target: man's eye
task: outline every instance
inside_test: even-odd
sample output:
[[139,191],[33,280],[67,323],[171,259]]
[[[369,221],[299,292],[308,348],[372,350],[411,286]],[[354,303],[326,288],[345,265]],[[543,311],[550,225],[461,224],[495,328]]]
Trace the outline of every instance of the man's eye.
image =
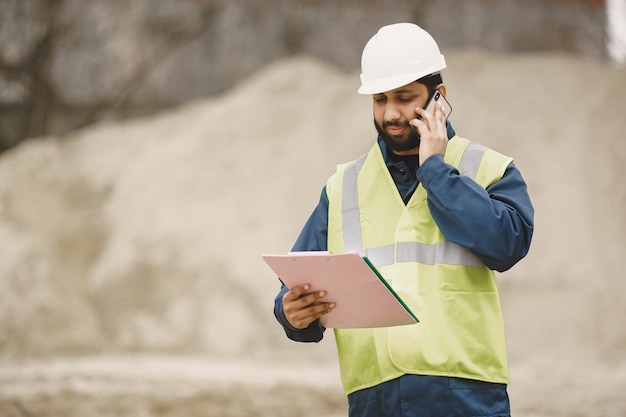
[[413,100],[413,97],[401,97],[398,99],[402,102],[409,102]]

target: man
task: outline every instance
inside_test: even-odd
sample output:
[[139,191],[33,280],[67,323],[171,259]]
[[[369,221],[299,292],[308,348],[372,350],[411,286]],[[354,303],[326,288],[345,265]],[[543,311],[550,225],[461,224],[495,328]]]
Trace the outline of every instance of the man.
[[[433,37],[416,25],[403,23],[382,27],[365,46],[362,57],[361,94],[371,94],[378,139],[368,154],[353,162],[341,165],[325,186],[319,202],[292,249],[298,251],[360,252],[368,257],[421,321],[414,325],[369,329],[335,329],[342,381],[349,403],[349,415],[362,417],[401,416],[510,416],[510,408],[506,387],[508,375],[503,322],[494,271],[506,271],[527,254],[533,230],[534,211],[523,179],[511,158],[458,136],[446,118],[443,106],[437,105],[431,113],[423,109],[436,91],[445,96],[447,91],[439,72],[447,66]],[[336,306],[324,301],[325,291],[309,292],[309,284],[288,289],[283,285],[275,301],[274,313],[290,339],[303,342],[318,342],[325,332],[318,319]]]

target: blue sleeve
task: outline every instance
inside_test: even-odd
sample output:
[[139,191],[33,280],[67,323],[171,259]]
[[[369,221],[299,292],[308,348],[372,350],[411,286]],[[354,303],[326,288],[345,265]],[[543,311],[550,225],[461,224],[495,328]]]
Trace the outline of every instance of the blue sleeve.
[[[306,223],[291,251],[327,251],[328,209],[328,199],[325,187],[323,188],[318,204]],[[310,326],[304,329],[297,329],[290,325],[283,310],[282,297],[289,290],[283,283],[279,292],[275,299],[274,310],[274,314],[278,321],[283,327],[288,338],[300,342],[318,342],[322,340],[325,329],[318,320],[314,321]]]
[[442,155],[436,155],[426,160],[418,170],[418,177],[427,191],[427,200],[432,216],[446,239],[467,248],[480,257],[489,268],[502,272],[511,268],[528,253],[534,226],[534,210],[528,194],[526,184],[517,168],[511,163],[500,180],[485,189],[468,177],[460,175],[456,168],[444,162]]

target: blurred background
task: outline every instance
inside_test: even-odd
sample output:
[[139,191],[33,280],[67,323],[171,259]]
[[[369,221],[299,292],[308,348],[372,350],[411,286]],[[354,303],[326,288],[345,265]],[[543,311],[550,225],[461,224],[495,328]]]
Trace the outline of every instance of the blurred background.
[[[195,99],[222,93],[270,62],[295,54],[308,54],[348,70],[358,69],[362,46],[381,25],[399,21],[417,21],[433,34],[443,49],[479,48],[500,53],[562,51],[601,60],[611,56],[608,46],[611,20],[606,13],[609,3],[623,4],[622,0],[487,1],[396,1],[392,7],[381,1],[303,1],[265,0],[256,2],[205,0],[110,1],[48,0],[2,0],[0,14],[0,147],[5,149],[28,137],[59,133],[95,122],[147,114]],[[613,54],[624,62],[624,39],[621,35],[621,51]],[[615,26],[624,26],[623,18]]]
[[262,253],[284,253],[290,249],[335,165],[361,156],[375,141],[370,98],[357,95],[361,49],[381,25],[404,21],[417,23],[433,34],[449,64],[443,75],[454,110],[450,120],[459,134],[513,156],[526,179],[536,210],[536,232],[530,255],[511,270],[498,276],[505,316],[511,372],[510,392],[514,416],[626,416],[626,272],[621,261],[626,253],[626,190],[621,177],[626,158],[626,119],[626,2],[622,0],[536,0],[400,1],[238,0],[0,0],[0,416],[346,416],[347,405],[340,385],[332,332],[318,345],[289,342],[271,313],[279,282],[260,258]]

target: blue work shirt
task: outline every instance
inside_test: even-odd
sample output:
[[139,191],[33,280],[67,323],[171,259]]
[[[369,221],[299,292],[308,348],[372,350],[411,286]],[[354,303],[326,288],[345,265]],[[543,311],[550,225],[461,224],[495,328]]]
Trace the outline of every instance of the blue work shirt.
[[[526,255],[529,249],[534,225],[534,210],[522,175],[513,163],[509,164],[502,178],[485,189],[469,177],[461,175],[455,167],[446,163],[441,155],[433,155],[419,167],[418,156],[400,156],[392,153],[379,136],[378,141],[385,162],[403,200],[407,203],[421,181],[427,193],[427,201],[432,217],[448,241],[464,246],[481,258],[487,267],[501,272],[509,269]],[[306,223],[291,251],[326,251],[328,227],[328,197],[324,186],[318,204]],[[282,297],[288,290],[283,284],[275,300],[274,314],[290,339],[302,342],[317,342],[321,340],[325,329],[317,320],[305,329],[295,329],[287,320],[283,310]],[[457,134],[447,121],[447,134],[449,139]]]

